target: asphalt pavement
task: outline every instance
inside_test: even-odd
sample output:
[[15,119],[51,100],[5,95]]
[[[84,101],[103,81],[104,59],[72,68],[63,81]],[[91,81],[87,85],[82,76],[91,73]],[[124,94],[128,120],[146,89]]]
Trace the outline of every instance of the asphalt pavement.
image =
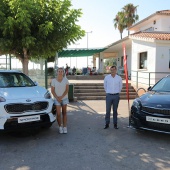
[[[110,126],[109,129],[103,129],[105,122],[104,123],[105,109],[105,100],[95,100],[87,101],[70,102],[68,106],[68,134],[59,134],[56,121],[50,129],[34,130],[22,133],[0,134],[0,170],[170,170],[170,135],[143,131],[137,131],[129,127],[129,118],[128,103],[125,99],[120,101],[118,112],[118,123],[119,129],[117,130]],[[132,99],[129,104],[132,105]]]

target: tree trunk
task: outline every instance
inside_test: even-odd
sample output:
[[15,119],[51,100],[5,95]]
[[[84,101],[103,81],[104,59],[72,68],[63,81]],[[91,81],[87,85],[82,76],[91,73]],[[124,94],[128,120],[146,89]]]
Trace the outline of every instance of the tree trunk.
[[27,75],[28,75],[28,70],[29,56],[26,48],[23,48],[24,55],[22,59],[21,60],[23,68],[23,73]]
[[29,61],[28,58],[24,58],[22,63],[23,67],[23,73],[27,75],[28,75],[28,65]]
[[42,59],[41,58],[39,62],[40,62],[41,75],[43,75],[43,68],[45,61]]

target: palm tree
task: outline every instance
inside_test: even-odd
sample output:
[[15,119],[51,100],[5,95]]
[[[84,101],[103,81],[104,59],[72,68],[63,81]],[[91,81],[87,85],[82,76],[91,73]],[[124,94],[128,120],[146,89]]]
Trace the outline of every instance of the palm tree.
[[[130,4],[125,5],[122,9],[123,9],[125,22],[127,27],[128,28],[133,25],[137,20],[138,22],[139,17],[136,13],[137,11],[137,7],[139,6],[134,6],[134,5],[130,3]],[[128,34],[129,36],[129,31]]]
[[114,20],[113,19],[115,30],[117,27],[120,33],[121,38],[122,40],[122,35],[123,31],[126,27],[124,15],[124,12],[118,12]]

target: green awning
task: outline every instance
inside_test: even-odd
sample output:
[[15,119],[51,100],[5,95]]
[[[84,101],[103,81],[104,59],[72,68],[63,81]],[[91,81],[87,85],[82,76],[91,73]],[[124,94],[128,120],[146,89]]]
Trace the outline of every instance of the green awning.
[[58,57],[60,58],[65,57],[82,57],[93,56],[93,55],[101,52],[105,50],[107,48],[103,48],[101,49],[70,49],[72,50],[67,49],[62,51],[58,53]]

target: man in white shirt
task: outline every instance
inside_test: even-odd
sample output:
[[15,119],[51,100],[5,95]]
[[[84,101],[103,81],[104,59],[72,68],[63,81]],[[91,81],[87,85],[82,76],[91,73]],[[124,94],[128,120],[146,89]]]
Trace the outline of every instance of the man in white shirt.
[[107,75],[104,79],[104,87],[106,94],[106,110],[105,121],[105,125],[104,129],[105,129],[109,128],[110,120],[111,105],[112,107],[113,105],[113,120],[114,128],[117,129],[118,129],[117,122],[117,111],[120,97],[119,95],[122,89],[122,78],[115,73],[117,73],[117,69],[116,66],[111,66],[110,70],[111,72],[111,74]]

